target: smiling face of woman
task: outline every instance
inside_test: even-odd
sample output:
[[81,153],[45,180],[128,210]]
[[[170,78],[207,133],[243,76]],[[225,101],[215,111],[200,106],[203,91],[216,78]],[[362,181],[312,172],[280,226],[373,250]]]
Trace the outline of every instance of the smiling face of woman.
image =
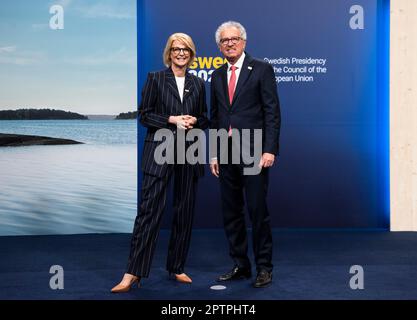
[[189,62],[190,60],[190,49],[182,42],[178,40],[174,40],[172,43],[171,48],[170,57],[172,64],[179,68],[185,68]]

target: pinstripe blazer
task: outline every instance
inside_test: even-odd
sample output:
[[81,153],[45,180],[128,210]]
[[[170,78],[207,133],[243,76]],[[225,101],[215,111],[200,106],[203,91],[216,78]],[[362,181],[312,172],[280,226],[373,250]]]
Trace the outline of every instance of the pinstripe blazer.
[[[142,125],[147,128],[143,150],[141,168],[145,173],[160,177],[164,176],[171,165],[166,164],[160,165],[155,162],[154,157],[154,152],[157,146],[163,142],[154,141],[155,132],[159,129],[164,128],[172,130],[175,136],[177,129],[175,125],[168,123],[169,116],[184,115],[190,115],[197,118],[197,122],[193,128],[207,129],[209,125],[207,114],[206,98],[204,81],[197,77],[186,72],[184,89],[183,102],[181,102],[174,74],[170,67],[162,71],[149,73],[146,83],[142,91],[142,99],[139,108],[139,118]],[[204,176],[204,164],[195,164],[192,168],[197,176]]]

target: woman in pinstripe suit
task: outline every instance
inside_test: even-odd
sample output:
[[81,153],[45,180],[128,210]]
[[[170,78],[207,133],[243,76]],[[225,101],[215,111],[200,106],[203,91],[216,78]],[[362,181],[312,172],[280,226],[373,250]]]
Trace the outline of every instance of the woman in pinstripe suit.
[[184,267],[189,247],[194,211],[195,198],[198,178],[204,174],[203,164],[158,164],[154,158],[154,152],[158,145],[162,143],[154,139],[155,134],[158,129],[170,129],[175,137],[178,130],[186,130],[194,128],[207,129],[208,123],[204,81],[188,73],[187,68],[193,62],[196,52],[194,43],[188,35],[181,33],[175,33],[169,37],[163,54],[164,62],[168,69],[159,72],[149,73],[147,80],[142,92],[142,99],[139,109],[140,122],[147,128],[142,157],[142,168],[143,174],[140,209],[135,221],[127,269],[121,282],[110,291],[115,293],[129,291],[132,285],[140,282],[141,278],[148,277],[152,258],[154,253],[162,215],[165,207],[168,182],[172,176],[174,180],[174,190],[173,221],[166,268],[171,276],[178,281],[188,283],[193,282],[184,272]]

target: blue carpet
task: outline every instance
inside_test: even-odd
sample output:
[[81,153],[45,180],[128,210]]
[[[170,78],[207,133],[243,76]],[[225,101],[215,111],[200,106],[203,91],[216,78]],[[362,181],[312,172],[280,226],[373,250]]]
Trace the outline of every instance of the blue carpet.
[[[217,276],[229,270],[233,265],[228,255],[227,243],[222,230],[194,230],[186,272],[194,279],[191,285],[180,284],[168,279],[165,264],[169,232],[161,231],[150,277],[142,280],[141,287],[124,294],[111,294],[109,289],[120,281],[126,264],[130,241],[130,234],[99,234],[77,235],[0,237],[0,299],[159,299],[170,300],[193,299],[239,300],[346,299],[417,299],[417,232],[392,233],[383,231],[342,231],[274,230],[274,282],[269,288],[256,289],[251,286],[253,279],[226,283],[227,289],[219,291],[211,290]],[[53,290],[49,288],[49,270],[52,265],[62,265],[65,274],[64,290]],[[352,290],[349,286],[350,275],[349,270],[351,265],[361,265],[365,272],[365,290]]]

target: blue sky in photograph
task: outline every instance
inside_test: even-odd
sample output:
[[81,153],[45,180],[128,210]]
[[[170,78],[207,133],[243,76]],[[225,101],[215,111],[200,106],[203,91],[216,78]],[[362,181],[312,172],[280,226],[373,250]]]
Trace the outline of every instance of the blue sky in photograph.
[[[136,0],[37,0],[33,1],[23,0],[1,0],[0,5],[0,110],[23,108],[55,108],[85,114],[116,114],[136,109],[137,86],[136,75],[137,66],[136,43]],[[64,9],[64,30],[53,30],[48,26],[52,16],[49,12],[51,5],[61,5]]]

